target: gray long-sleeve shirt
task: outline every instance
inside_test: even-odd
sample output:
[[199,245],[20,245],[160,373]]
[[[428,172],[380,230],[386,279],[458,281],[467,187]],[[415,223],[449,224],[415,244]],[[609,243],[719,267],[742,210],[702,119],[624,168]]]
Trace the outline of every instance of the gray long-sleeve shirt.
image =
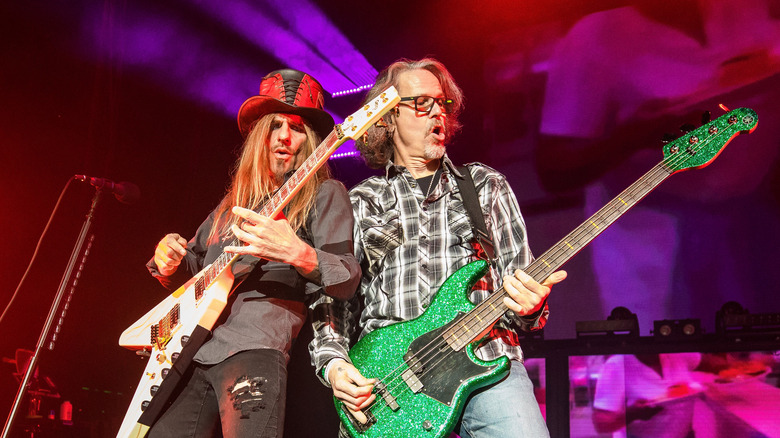
[[[345,187],[337,180],[327,180],[321,186],[316,196],[315,205],[307,218],[305,226],[297,234],[317,252],[321,277],[320,284],[314,284],[300,275],[293,266],[284,263],[261,260],[251,256],[241,256],[233,266],[236,279],[245,278],[233,293],[211,337],[199,350],[194,358],[198,363],[215,364],[240,351],[264,348],[276,349],[287,357],[293,341],[306,319],[307,305],[323,292],[332,297],[347,299],[353,295],[360,279],[360,267],[354,256],[352,235],[353,221],[350,203]],[[152,258],[147,265],[148,270],[167,288],[174,289],[214,261],[228,242],[208,245],[207,239],[214,217],[213,211],[198,229],[194,237],[188,242],[187,253],[176,273],[166,277],[160,274]]]

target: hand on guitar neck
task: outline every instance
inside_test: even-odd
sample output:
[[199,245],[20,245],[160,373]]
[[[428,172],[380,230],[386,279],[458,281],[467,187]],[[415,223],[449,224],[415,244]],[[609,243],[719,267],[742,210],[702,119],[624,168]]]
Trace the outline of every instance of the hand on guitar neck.
[[550,293],[552,286],[564,280],[567,275],[566,271],[557,271],[552,274],[540,284],[534,280],[531,276],[520,270],[516,270],[514,276],[504,276],[503,287],[508,294],[504,299],[504,304],[517,315],[522,316],[526,316],[534,314],[542,309],[546,300]]
[[240,227],[235,225],[231,227],[233,234],[245,245],[239,246],[234,245],[225,247],[225,252],[250,255],[267,260],[285,263],[291,265],[303,276],[312,282],[319,282],[318,258],[315,250],[298,236],[289,224],[287,220],[283,218],[276,220],[266,217],[248,209],[235,206],[231,211],[244,220]]

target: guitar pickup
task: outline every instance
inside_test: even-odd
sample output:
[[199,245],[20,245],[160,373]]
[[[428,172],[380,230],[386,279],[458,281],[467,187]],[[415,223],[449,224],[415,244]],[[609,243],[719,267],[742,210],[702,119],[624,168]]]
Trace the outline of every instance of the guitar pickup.
[[161,349],[171,340],[173,331],[177,328],[180,322],[180,305],[178,302],[168,313],[168,314],[157,323],[150,327],[151,343]]
[[380,396],[385,402],[393,411],[397,411],[400,407],[397,402],[395,397],[392,395],[383,382],[380,381],[375,384],[375,390],[376,394]]
[[422,390],[423,386],[422,382],[419,379],[411,369],[406,369],[402,374],[402,376],[404,381],[414,393],[418,393]]
[[419,393],[424,386],[418,377],[424,370],[424,368],[420,362],[413,353],[408,353],[404,355],[404,359],[409,368],[402,373],[402,376],[404,381],[414,393]]

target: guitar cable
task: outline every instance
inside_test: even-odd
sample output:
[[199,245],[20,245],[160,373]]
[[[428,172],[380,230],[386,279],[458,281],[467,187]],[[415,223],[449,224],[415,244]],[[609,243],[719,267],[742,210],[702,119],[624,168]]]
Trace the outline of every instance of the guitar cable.
[[30,271],[33,264],[38,254],[42,241],[48,230],[66,192],[68,188],[74,179],[71,176],[61,192],[57,200],[50,216],[39,238],[32,256],[23,275],[18,284],[8,303],[0,316],[0,325],[15,299],[17,297],[22,285]]

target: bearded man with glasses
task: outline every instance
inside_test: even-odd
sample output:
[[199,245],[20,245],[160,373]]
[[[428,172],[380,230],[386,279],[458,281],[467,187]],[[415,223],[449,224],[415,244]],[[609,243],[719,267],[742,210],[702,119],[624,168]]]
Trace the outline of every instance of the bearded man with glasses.
[[[400,60],[382,71],[366,98],[367,102],[393,85],[401,97],[399,104],[392,110],[356,144],[369,167],[386,169],[384,175],[372,177],[355,186],[350,192],[355,220],[355,254],[362,266],[363,276],[356,297],[349,302],[323,297],[314,306],[315,337],[309,348],[319,377],[333,389],[334,396],[361,422],[367,420],[361,410],[372,405],[377,397],[372,391],[379,376],[363,376],[350,362],[348,351],[357,324],[349,318],[361,298],[363,306],[360,316],[360,337],[378,328],[419,317],[428,307],[442,284],[454,271],[479,258],[481,243],[493,241],[493,262],[489,271],[471,290],[469,297],[476,304],[503,286],[508,295],[503,302],[509,309],[491,329],[476,351],[479,359],[492,360],[506,355],[511,361],[510,374],[502,380],[472,393],[454,430],[463,438],[549,436],[533,392],[533,386],[522,363],[523,356],[515,330],[537,330],[545,325],[549,312],[546,304],[551,286],[565,279],[565,271],[556,272],[541,284],[520,270],[532,261],[524,223],[515,197],[504,175],[478,162],[457,168],[446,155],[446,145],[460,128],[457,118],[463,106],[463,94],[444,65],[435,59],[426,58],[418,61]],[[478,227],[472,227],[457,180],[466,172],[471,176],[486,227],[487,239],[478,239]]]

